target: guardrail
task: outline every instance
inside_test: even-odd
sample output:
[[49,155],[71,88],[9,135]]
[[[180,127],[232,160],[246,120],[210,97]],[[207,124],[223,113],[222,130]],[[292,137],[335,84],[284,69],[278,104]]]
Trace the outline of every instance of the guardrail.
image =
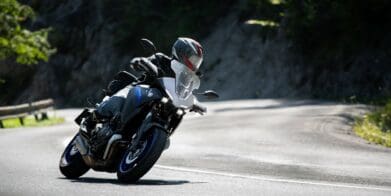
[[[47,111],[53,108],[55,102],[51,99],[47,99],[45,100],[44,100],[33,102],[18,105],[10,106],[6,106],[0,107],[0,128],[4,128],[4,126],[2,120],[13,118],[18,118],[22,126],[23,124],[24,126],[24,118],[29,115],[34,115],[34,116],[37,121],[42,120],[44,120],[48,118]],[[39,114],[41,114],[41,116],[39,119]]]

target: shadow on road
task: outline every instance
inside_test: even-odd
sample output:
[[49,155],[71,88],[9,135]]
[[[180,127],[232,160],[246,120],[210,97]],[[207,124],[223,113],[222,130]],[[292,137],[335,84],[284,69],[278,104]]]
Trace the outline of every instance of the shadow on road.
[[78,183],[82,183],[101,184],[106,184],[127,185],[156,185],[180,185],[190,183],[204,183],[202,182],[192,182],[185,180],[166,180],[146,179],[142,179],[135,183],[129,184],[125,184],[120,182],[116,179],[99,178],[89,177],[83,177],[76,179],[72,179],[60,178],[58,179],[68,180],[72,182]]

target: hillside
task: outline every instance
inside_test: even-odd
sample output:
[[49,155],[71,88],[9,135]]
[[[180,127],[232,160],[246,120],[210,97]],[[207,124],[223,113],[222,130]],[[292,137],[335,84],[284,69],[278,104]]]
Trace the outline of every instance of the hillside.
[[[376,4],[365,1],[349,1],[333,4],[328,2],[300,4],[293,1],[248,0],[239,2],[228,1],[222,6],[220,2],[199,1],[195,3],[184,3],[180,1],[143,1],[109,0],[87,1],[70,0],[65,2],[45,0],[20,1],[31,5],[38,13],[36,20],[27,24],[30,28],[53,27],[49,39],[57,49],[57,53],[48,62],[32,67],[22,67],[11,62],[5,62],[6,66],[0,72],[0,77],[5,78],[7,83],[0,86],[0,90],[7,93],[0,96],[0,105],[53,97],[63,106],[78,106],[85,105],[87,96],[97,100],[101,97],[101,90],[116,72],[126,68],[126,64],[133,56],[146,55],[136,41],[142,37],[149,37],[164,53],[169,53],[171,44],[177,36],[187,36],[197,38],[204,47],[206,56],[202,70],[205,74],[202,89],[212,88],[219,92],[224,99],[271,98],[313,98],[354,101],[369,101],[383,98],[391,95],[391,69],[388,56],[391,51],[389,47],[390,39],[386,32],[390,29],[388,22],[389,14],[383,9],[391,6],[387,1],[380,1]],[[359,20],[362,14],[368,17]],[[369,6],[374,9],[363,9]],[[368,23],[376,20],[376,24]]]

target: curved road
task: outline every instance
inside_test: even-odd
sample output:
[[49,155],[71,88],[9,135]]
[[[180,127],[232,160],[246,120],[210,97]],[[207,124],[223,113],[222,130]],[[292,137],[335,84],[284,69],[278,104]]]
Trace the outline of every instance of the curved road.
[[257,100],[255,101],[236,101],[212,103],[207,104],[210,112],[205,116],[189,115],[171,139],[171,148],[165,151],[155,167],[137,184],[129,185],[118,184],[115,174],[90,171],[78,180],[64,179],[58,169],[58,161],[64,147],[77,128],[71,121],[81,111],[77,109],[59,110],[56,115],[67,117],[67,122],[60,125],[42,128],[10,129],[0,130],[0,195],[95,195],[256,195],[391,195],[391,149],[369,144],[352,133],[351,128],[352,118],[365,112],[365,105],[341,105],[333,103],[299,100]]

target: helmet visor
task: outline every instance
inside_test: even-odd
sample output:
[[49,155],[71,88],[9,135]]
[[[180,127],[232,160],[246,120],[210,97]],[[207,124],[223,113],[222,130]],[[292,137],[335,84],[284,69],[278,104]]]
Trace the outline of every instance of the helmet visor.
[[172,60],[171,63],[171,67],[172,69],[175,73],[176,88],[175,90],[178,97],[182,99],[186,99],[191,95],[193,90],[198,89],[200,85],[200,80],[198,76],[190,69],[186,66],[182,64],[178,61],[176,60]]
[[200,67],[202,63],[203,59],[203,58],[196,55],[194,55],[190,57],[189,60],[191,62],[192,66],[192,70],[193,70],[197,71]]

